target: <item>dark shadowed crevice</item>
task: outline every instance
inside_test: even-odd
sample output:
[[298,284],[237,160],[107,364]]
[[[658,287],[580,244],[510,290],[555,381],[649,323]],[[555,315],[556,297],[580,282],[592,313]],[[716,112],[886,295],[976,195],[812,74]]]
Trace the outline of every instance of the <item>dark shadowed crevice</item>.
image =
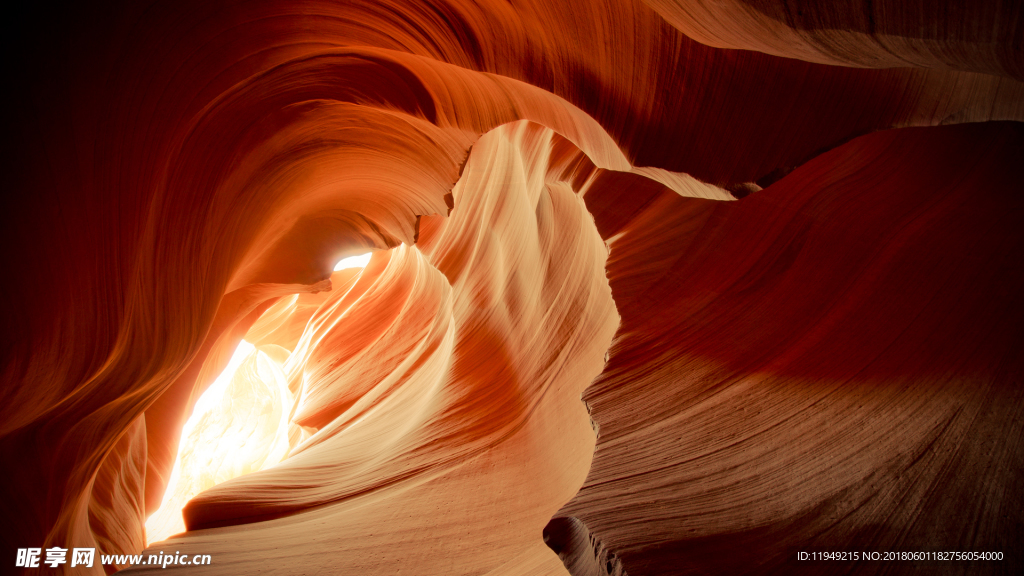
[[604,546],[602,542],[589,532],[585,524],[576,517],[555,517],[544,527],[543,536],[545,544],[555,552],[572,576],[626,576],[626,572],[616,554]]

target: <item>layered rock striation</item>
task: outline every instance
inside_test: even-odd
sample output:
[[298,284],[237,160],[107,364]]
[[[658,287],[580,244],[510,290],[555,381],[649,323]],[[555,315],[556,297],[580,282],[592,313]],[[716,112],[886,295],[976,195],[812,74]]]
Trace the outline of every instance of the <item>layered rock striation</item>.
[[[1024,93],[1019,3],[667,1],[187,2],[73,7],[60,14],[12,11],[9,127],[6,140],[0,350],[0,461],[4,462],[3,554],[27,547],[93,547],[103,554],[211,554],[214,562],[196,573],[645,574],[818,572],[835,566],[797,563],[796,552],[834,549],[1002,551],[1003,562],[943,563],[951,571],[1018,572],[1014,546],[1021,532],[1022,291],[1021,233]],[[188,424],[200,398],[231,365],[217,403]],[[40,572],[154,571],[153,565],[44,568]],[[849,563],[841,571],[912,571],[918,564]],[[371,250],[366,268],[332,271],[335,261]],[[253,347],[245,362],[231,362],[240,345]],[[236,448],[211,444],[226,435],[241,439]]]

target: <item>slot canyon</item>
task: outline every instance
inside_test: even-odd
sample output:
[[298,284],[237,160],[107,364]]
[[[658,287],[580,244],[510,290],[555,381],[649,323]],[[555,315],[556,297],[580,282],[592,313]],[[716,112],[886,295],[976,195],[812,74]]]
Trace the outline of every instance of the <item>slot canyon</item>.
[[153,0],[8,7],[4,17],[7,52],[0,322],[0,446],[3,574],[87,574],[528,576],[812,574],[1022,574],[1024,566],[1024,1],[1010,0]]

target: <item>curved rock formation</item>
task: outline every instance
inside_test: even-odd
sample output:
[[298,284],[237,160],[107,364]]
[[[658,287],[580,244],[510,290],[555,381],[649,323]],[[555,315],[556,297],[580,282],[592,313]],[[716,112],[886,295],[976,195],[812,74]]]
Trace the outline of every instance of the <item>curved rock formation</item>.
[[[942,563],[953,570],[1019,571],[1012,552],[1020,534],[1021,306],[1020,160],[1024,153],[1020,3],[640,0],[464,1],[159,1],[42,14],[27,6],[11,13],[12,64],[5,172],[0,350],[0,461],[5,464],[2,549],[92,547],[105,554],[180,552],[213,556],[197,573],[326,572],[449,574],[662,574],[820,571],[828,564],[796,562],[799,550],[1003,551],[1003,562]],[[200,427],[186,428],[198,400],[224,370],[244,338],[256,349]],[[184,487],[182,467],[197,453],[219,461],[224,474],[199,466],[185,476],[227,481]],[[849,563],[843,571],[910,571],[914,563]],[[254,442],[239,449],[205,444],[229,428]],[[373,250],[365,269],[331,272],[338,259]],[[43,566],[41,572],[102,573],[125,565],[102,567]],[[171,532],[182,504],[184,534],[156,543]]]
[[974,3],[957,0],[844,0],[836,2],[817,2],[806,0],[644,0],[669,22],[688,36],[706,45],[727,48],[754,50],[785,57],[820,63],[871,68],[903,67],[907,66],[981,72],[1020,79],[1024,78],[1024,32],[1018,27],[1024,5],[1019,2]]
[[[1022,475],[1020,468],[1022,407],[1020,339],[1024,310],[1016,296],[1024,286],[1024,270],[1016,261],[1024,242],[1017,223],[1024,210],[1020,189],[1024,133],[1019,124],[891,131],[863,137],[811,161],[766,190],[737,203],[716,203],[663,193],[638,199],[614,187],[586,191],[588,206],[615,206],[634,216],[596,217],[602,235],[613,237],[608,274],[622,321],[605,370],[584,396],[600,433],[588,481],[546,530],[548,539],[562,544],[567,565],[595,563],[595,545],[580,544],[581,523],[602,547],[618,557],[601,570],[620,564],[631,574],[777,573],[836,569],[794,562],[799,551],[851,551],[975,549],[1012,550],[1019,534]],[[1017,562],[1011,560],[970,570],[1010,573]],[[848,562],[843,567],[868,573],[884,568],[879,564]],[[918,563],[901,568],[910,571],[935,564]]]

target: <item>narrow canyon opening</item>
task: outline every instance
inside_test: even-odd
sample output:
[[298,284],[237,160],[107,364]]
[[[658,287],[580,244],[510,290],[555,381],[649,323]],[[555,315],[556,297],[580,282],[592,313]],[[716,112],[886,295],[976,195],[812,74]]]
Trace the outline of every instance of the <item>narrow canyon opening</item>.
[[517,121],[488,132],[477,141],[452,192],[451,212],[419,217],[416,241],[337,262],[331,275],[331,289],[282,296],[261,306],[223,372],[215,381],[184,428],[163,506],[146,522],[148,551],[176,551],[198,546],[221,549],[217,528],[243,529],[252,541],[276,540],[278,530],[314,530],[325,517],[335,529],[327,536],[339,546],[386,548],[387,532],[362,526],[399,505],[422,534],[450,531],[449,545],[458,545],[457,533],[468,525],[490,525],[507,516],[501,543],[486,553],[500,559],[523,555],[554,570],[562,561],[544,544],[543,531],[553,514],[579,491],[591,466],[596,434],[580,396],[602,369],[618,320],[605,269],[609,249],[572,178],[584,181],[598,169],[577,146],[545,126]]
[[[8,125],[0,249],[0,459],[3,464],[0,547],[31,574],[167,574],[144,557],[210,557],[189,576],[298,573],[425,576],[783,574],[820,571],[826,564],[799,560],[802,551],[999,553],[999,561],[924,561],[935,567],[1024,575],[1024,556],[1016,555],[1024,528],[1024,226],[1024,2],[703,0],[155,1],[100,4],[21,3],[9,12]],[[850,573],[921,571],[914,561],[834,564]],[[335,266],[341,258],[373,250],[357,268]],[[97,552],[87,569],[74,565],[78,549]]]
[[[295,425],[290,419],[301,402],[301,390],[290,390],[284,364],[292,351],[278,345],[270,345],[258,348],[244,338],[259,335],[260,326],[258,321],[252,336],[248,333],[238,344],[227,365],[196,401],[191,414],[182,429],[175,460],[160,507],[147,518],[145,528],[147,545],[186,531],[181,509],[197,494],[233,478],[272,467],[286,457],[290,449],[315,433],[315,429]],[[372,252],[342,258],[332,269],[336,272],[348,270],[357,274],[370,260]],[[294,311],[301,294],[283,296],[277,309],[268,310],[263,316],[273,316],[282,309]]]

